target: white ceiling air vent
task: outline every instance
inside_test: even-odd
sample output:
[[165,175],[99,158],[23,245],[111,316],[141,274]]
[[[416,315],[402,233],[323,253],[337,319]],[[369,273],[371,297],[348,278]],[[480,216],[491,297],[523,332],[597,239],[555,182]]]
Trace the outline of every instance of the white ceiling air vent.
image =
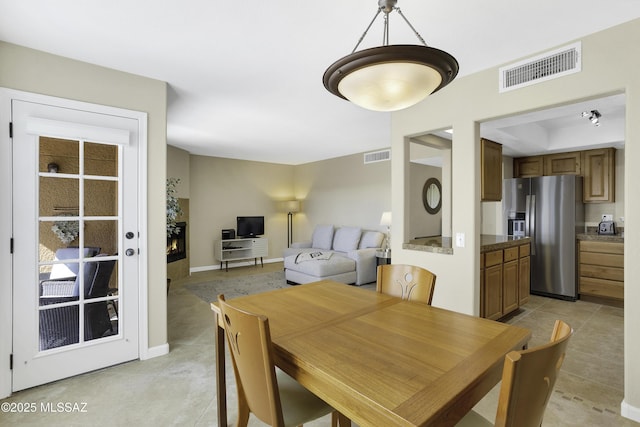
[[504,92],[538,83],[581,71],[581,42],[577,42],[543,54],[499,68],[499,91]]
[[389,161],[391,156],[391,150],[389,149],[388,149],[380,151],[367,153],[364,154],[364,164],[365,164],[384,161]]

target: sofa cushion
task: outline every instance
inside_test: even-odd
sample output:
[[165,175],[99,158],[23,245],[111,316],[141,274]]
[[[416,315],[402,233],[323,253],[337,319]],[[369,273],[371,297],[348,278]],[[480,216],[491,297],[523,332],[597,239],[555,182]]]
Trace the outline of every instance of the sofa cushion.
[[334,225],[317,225],[314,230],[312,237],[312,248],[330,250],[332,246],[334,230]]
[[362,232],[361,228],[357,227],[341,227],[336,230],[334,235],[333,242],[333,250],[341,252],[346,252],[357,249],[360,239]]
[[384,238],[384,233],[377,231],[365,231],[362,235],[360,240],[359,249],[372,248],[381,248]]
[[284,263],[285,269],[297,271],[320,278],[355,271],[356,268],[356,264],[355,260],[334,253],[328,260],[314,260],[298,263],[296,263],[296,255],[292,255],[285,258]]

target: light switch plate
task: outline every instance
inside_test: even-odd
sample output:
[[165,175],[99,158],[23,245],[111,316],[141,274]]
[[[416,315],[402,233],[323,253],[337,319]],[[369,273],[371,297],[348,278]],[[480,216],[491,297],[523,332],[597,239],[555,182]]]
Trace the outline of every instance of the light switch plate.
[[463,233],[456,233],[456,246],[461,248],[465,247],[465,234]]
[[603,214],[602,217],[602,221],[613,221],[613,215],[611,214]]

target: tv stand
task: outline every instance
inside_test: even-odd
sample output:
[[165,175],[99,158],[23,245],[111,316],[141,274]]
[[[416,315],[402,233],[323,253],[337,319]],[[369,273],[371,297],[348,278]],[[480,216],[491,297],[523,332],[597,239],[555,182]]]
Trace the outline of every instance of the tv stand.
[[239,261],[251,259],[253,258],[256,266],[259,257],[263,268],[263,258],[268,255],[268,238],[258,238],[254,237],[252,238],[224,239],[215,241],[214,252],[215,258],[220,261],[220,270],[225,262],[225,270],[228,271],[228,265],[229,261]]

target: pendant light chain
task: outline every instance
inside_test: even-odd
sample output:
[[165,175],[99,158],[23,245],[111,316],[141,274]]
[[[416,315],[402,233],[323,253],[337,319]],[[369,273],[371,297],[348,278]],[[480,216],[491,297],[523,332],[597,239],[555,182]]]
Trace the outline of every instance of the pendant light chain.
[[353,54],[357,49],[365,37],[368,31],[376,20],[382,9],[380,8],[379,7],[374,17],[370,23],[367,27],[354,48],[351,53]]
[[394,7],[394,10],[396,10],[400,16],[404,19],[407,24],[411,29],[419,40],[421,41],[424,46],[428,47],[428,46],[425,41],[422,37],[412,25],[401,11],[399,7]]
[[388,46],[389,42],[389,13],[385,12],[384,19],[383,41],[383,46]]
[[[413,26],[402,12],[400,8],[394,6],[391,11],[397,11],[400,16],[401,16],[409,27],[424,46],[429,47],[423,38]],[[374,17],[369,24],[358,41],[351,53],[353,54],[358,48],[366,36],[369,30],[379,15],[381,11],[383,11],[385,7],[379,7]],[[383,42],[383,46],[389,46],[389,12],[385,12],[384,21]]]

